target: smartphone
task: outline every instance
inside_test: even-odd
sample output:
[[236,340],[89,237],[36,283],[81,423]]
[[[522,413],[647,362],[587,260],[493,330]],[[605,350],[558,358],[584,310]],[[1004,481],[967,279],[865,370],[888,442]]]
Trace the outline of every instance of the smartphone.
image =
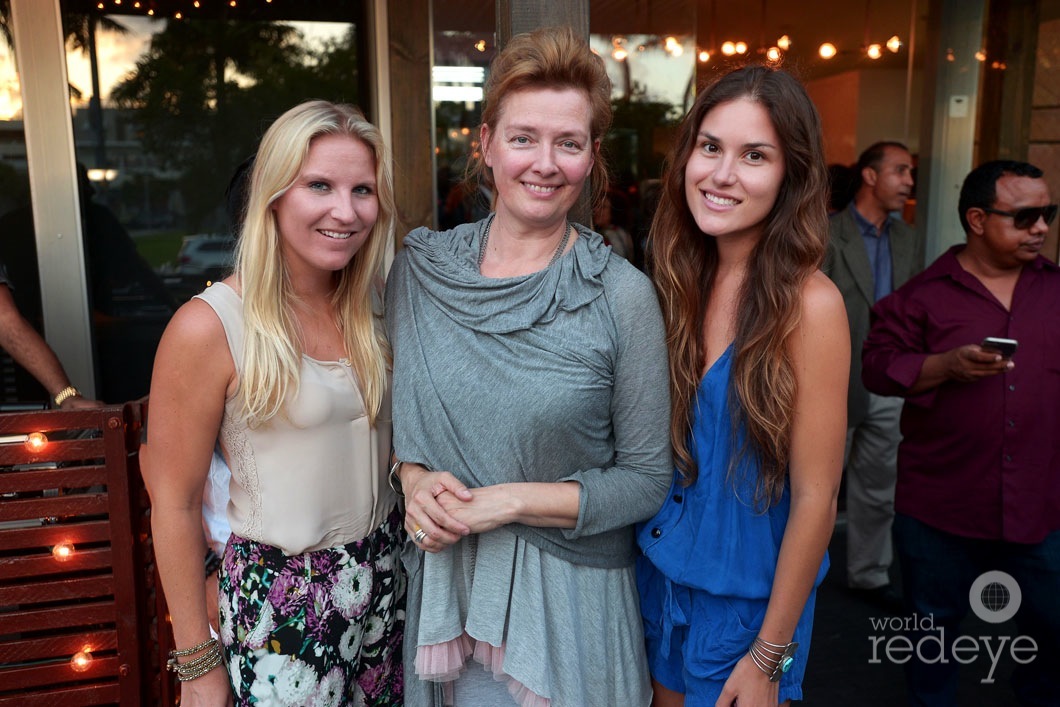
[[982,349],[997,352],[1005,359],[1009,359],[1013,357],[1018,345],[1017,340],[1004,338],[988,337],[982,341],[980,345]]

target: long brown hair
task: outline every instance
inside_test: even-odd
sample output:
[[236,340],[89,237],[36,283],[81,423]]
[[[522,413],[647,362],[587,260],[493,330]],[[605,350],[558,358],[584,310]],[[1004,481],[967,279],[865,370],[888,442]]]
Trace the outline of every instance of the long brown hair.
[[671,439],[677,465],[686,483],[692,483],[699,473],[689,448],[693,404],[704,364],[703,323],[718,264],[717,241],[698,230],[685,197],[685,171],[703,118],[716,106],[746,97],[765,108],[781,141],[786,172],[775,203],[765,221],[762,236],[750,255],[747,276],[738,295],[730,398],[734,429],[746,429],[746,441],[734,456],[732,471],[740,457],[750,453],[760,464],[755,501],[776,502],[783,492],[789,459],[797,380],[786,342],[801,317],[800,294],[805,280],[821,265],[826,245],[828,180],[823,154],[819,115],[799,81],[786,72],[761,66],[747,66],[725,74],[700,93],[679,129],[663,180],[659,206],[650,232],[651,270],[662,303],[670,355]]

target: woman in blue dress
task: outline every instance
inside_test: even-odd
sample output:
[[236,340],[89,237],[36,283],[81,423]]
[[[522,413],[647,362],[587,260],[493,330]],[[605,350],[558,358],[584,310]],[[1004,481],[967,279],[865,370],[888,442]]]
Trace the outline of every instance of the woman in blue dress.
[[826,550],[834,525],[845,438],[846,394],[850,348],[841,294],[819,269],[825,249],[827,180],[818,114],[800,83],[783,71],[753,65],[726,74],[701,93],[679,129],[651,236],[654,278],[659,291],[668,336],[672,406],[671,438],[677,467],[669,496],[656,517],[639,527],[638,581],[656,705],[777,705],[801,697],[816,589],[827,568]]

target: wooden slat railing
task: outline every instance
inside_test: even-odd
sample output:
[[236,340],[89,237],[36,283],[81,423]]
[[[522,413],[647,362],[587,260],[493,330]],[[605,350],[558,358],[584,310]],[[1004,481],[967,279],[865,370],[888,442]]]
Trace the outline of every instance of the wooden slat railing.
[[[172,681],[163,672],[159,634],[168,642],[168,624],[158,625],[160,598],[155,595],[154,567],[150,544],[147,497],[140,477],[138,449],[146,404],[137,402],[85,411],[41,411],[0,414],[0,707],[44,705],[174,705]],[[43,432],[48,441],[34,447],[23,441],[34,432]]]

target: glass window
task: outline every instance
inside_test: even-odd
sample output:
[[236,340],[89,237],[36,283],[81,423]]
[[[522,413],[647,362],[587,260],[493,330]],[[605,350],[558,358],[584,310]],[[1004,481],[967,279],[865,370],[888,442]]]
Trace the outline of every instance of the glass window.
[[137,2],[133,0],[62,0],[75,146],[81,190],[81,206],[96,349],[99,398],[115,403],[147,394],[156,343],[175,308],[230,268],[239,200],[226,198],[226,189],[238,166],[252,154],[265,128],[277,115],[303,100],[319,98],[360,104],[368,113],[367,63],[364,45],[364,3],[347,0],[290,3],[232,2]]
[[437,220],[440,228],[445,229],[484,217],[489,211],[490,195],[483,191],[468,194],[463,183],[468,156],[477,151],[484,84],[489,64],[496,52],[495,39],[495,3],[469,3],[452,0],[437,0],[434,4],[434,53],[432,71],[432,94],[435,122],[435,151],[437,175]]
[[[0,4],[0,117],[0,266],[3,270],[2,275],[19,311],[38,331],[43,332],[38,267],[32,225],[32,214],[22,108],[21,88],[12,44],[9,3],[3,0]],[[11,410],[23,407],[43,407],[49,397],[46,391],[4,351],[0,348],[0,410]]]
[[629,250],[628,260],[643,268],[646,241],[657,201],[664,160],[672,145],[674,128],[694,100],[695,66],[694,8],[689,8],[688,23],[684,34],[640,34],[635,32],[639,25],[631,21],[628,34],[590,34],[590,45],[605,61],[613,86],[613,124],[603,146],[612,177],[608,203],[594,211],[594,226],[617,251]]

